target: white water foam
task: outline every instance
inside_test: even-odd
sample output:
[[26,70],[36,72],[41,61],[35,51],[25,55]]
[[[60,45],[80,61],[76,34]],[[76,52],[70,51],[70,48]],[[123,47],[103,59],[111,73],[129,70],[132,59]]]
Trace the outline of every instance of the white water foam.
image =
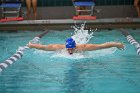
[[91,30],[85,30],[85,24],[81,24],[81,26],[79,27],[75,26],[71,26],[74,28],[74,35],[71,37],[75,40],[76,44],[84,44],[88,43],[91,38],[92,38],[94,33],[97,29],[93,32],[93,30],[89,29]]
[[97,58],[102,56],[106,56],[114,53],[117,49],[116,47],[112,47],[112,48],[103,49],[94,51],[88,51],[88,58]]
[[74,53],[71,55],[69,54],[66,49],[64,49],[56,51],[54,55],[52,55],[52,59],[54,57],[61,57],[71,59],[78,59],[85,58],[85,56],[83,52],[82,51],[76,52],[78,53]]
[[114,47],[111,48],[103,49],[100,50],[88,51],[83,52],[83,51],[76,53],[71,54],[73,55],[69,55],[69,53],[65,50],[67,49],[59,50],[56,52],[54,52],[56,53],[51,56],[52,58],[55,57],[59,57],[71,59],[76,59],[89,58],[97,58],[102,56],[106,56],[110,54],[112,54],[118,49]]

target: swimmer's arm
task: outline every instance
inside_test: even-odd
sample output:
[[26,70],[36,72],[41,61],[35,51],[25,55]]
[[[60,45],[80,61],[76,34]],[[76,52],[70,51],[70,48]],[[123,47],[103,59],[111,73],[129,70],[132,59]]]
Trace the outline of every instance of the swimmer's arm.
[[35,44],[30,43],[29,42],[28,47],[33,48],[35,48],[41,50],[49,51],[53,51],[65,48],[65,45],[57,44],[51,44],[47,45]]
[[124,45],[122,43],[112,42],[108,42],[110,43],[97,44],[86,44],[80,45],[82,46],[78,48],[82,48],[79,50],[88,51],[97,50],[102,49],[114,47],[116,47],[120,49],[124,49]]
[[36,44],[29,43],[28,46],[28,47],[33,48],[39,49],[42,50],[46,50],[47,48],[47,46],[46,45]]

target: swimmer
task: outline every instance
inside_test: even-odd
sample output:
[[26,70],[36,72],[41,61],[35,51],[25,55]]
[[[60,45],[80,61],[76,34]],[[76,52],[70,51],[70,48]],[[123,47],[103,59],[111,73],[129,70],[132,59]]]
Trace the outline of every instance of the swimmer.
[[66,49],[71,56],[76,51],[78,50],[79,51],[90,51],[102,49],[114,47],[117,47],[119,49],[124,49],[124,45],[122,43],[116,42],[111,42],[100,44],[77,44],[77,46],[74,39],[70,37],[70,39],[69,37],[66,41],[66,42],[65,46],[64,44],[51,44],[47,45],[35,44],[30,43],[29,42],[28,47],[33,48],[34,48],[47,51],[54,51],[66,48]]

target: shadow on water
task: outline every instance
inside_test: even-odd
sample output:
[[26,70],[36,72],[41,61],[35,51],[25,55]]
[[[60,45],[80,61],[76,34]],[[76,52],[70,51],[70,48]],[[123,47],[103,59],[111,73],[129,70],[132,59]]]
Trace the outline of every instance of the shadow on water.
[[[66,93],[80,93],[84,91],[84,90],[87,86],[84,81],[85,77],[81,76],[88,73],[86,72],[88,69],[84,67],[89,65],[87,64],[89,63],[83,62],[85,63],[77,62],[72,62],[69,66],[72,68],[70,69],[65,73],[64,84],[64,88],[66,88]],[[94,88],[92,88],[92,92],[96,91],[94,89]],[[87,91],[86,89],[85,91]]]
[[68,88],[66,89],[66,93],[80,93],[80,92],[84,86],[84,85],[80,78],[80,74],[85,72],[83,71],[85,70],[78,68],[77,67],[78,63],[73,63],[71,64],[71,68],[66,74],[65,72],[64,86],[64,87]]

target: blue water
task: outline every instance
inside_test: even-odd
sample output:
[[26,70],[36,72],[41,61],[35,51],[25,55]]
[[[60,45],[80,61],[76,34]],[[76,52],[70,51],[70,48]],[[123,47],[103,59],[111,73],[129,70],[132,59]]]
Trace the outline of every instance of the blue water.
[[[125,50],[111,49],[97,51],[93,51],[89,53],[84,53],[89,55],[82,58],[70,58],[55,56],[57,52],[52,52],[44,51],[33,49],[29,49],[24,52],[24,56],[19,60],[10,66],[1,73],[0,74],[0,93],[140,93],[140,56],[137,55],[135,47],[129,44],[126,39],[121,33],[116,30],[104,31],[103,30],[94,33],[94,37],[91,39],[89,43],[101,43],[113,41],[122,42],[125,44]],[[0,62],[2,62],[15,53],[19,46],[23,46],[27,44],[29,40],[33,39],[37,35],[43,32],[39,32],[20,31],[16,32],[1,32],[0,37]],[[72,31],[51,31],[39,41],[43,44],[50,44],[59,43],[64,44],[67,37],[71,36]],[[136,40],[140,42],[140,29],[134,30],[131,29],[130,33]]]

